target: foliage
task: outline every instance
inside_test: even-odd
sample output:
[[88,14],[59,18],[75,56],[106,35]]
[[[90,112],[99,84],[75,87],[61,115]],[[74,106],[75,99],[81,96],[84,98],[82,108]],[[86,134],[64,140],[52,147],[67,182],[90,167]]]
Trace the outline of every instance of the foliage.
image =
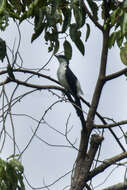
[[3,190],[25,190],[25,187],[23,181],[23,171],[24,171],[23,167],[20,162],[16,159],[12,159],[9,161],[5,161],[1,159],[0,160],[0,189]]
[[110,49],[115,43],[116,42],[119,48],[120,46],[121,48],[123,41],[124,43],[124,38],[126,42],[127,36],[127,14],[126,12],[127,8],[126,1],[123,1],[125,2],[121,4],[113,10],[111,14],[109,19],[109,23],[110,23],[114,30],[111,34],[110,36],[109,45]]
[[[20,23],[27,19],[31,19],[30,18],[34,19],[34,32],[31,39],[32,42],[36,39],[43,33],[44,33],[44,37],[47,44],[49,45],[48,50],[49,52],[52,51],[56,54],[59,48],[59,34],[65,34],[65,32],[69,31],[69,34],[72,40],[75,44],[81,53],[84,55],[84,45],[81,39],[81,30],[80,32],[81,27],[85,24],[86,14],[84,10],[83,9],[82,4],[77,1],[78,0],[73,1],[65,0],[67,1],[57,0],[50,0],[52,1],[44,0],[45,1],[40,0],[36,0],[32,1],[32,0],[23,1],[5,0],[1,0],[0,11],[1,19],[0,26],[1,30],[5,30],[5,29],[8,25],[8,19],[10,18],[17,19]],[[64,46],[65,52],[70,51],[70,55],[72,50],[70,43],[68,50],[68,46]],[[72,11],[74,15],[74,17],[75,18],[72,22]]]
[[[47,45],[49,46],[48,49],[49,52],[53,51],[54,55],[58,52],[60,43],[59,36],[61,34],[69,33],[70,38],[74,43],[83,56],[85,52],[84,44],[81,38],[81,29],[85,24],[87,28],[86,38],[86,42],[88,38],[90,33],[90,27],[88,23],[86,23],[86,11],[83,6],[83,0],[74,0],[72,1],[68,0],[64,1],[60,0],[50,0],[52,1],[44,0],[45,1],[37,0],[33,0],[35,1],[30,0],[24,1],[16,0],[18,1],[12,0],[0,0],[0,29],[5,30],[8,25],[9,18],[17,19],[20,23],[27,19],[33,18],[34,22],[34,32],[31,39],[32,43],[36,39],[44,32],[44,37]],[[102,4],[102,17],[105,21],[105,29],[107,24],[111,25],[113,29],[110,35],[109,44],[110,49],[117,41],[117,46],[121,47],[124,40],[124,38],[126,42],[127,34],[127,15],[126,11],[127,9],[127,5],[126,1],[117,5],[116,5],[115,1],[111,1],[108,6],[111,12],[108,18],[109,19],[105,18],[105,3]],[[98,21],[98,3],[90,0],[87,0],[88,4],[90,8],[95,21]],[[64,52],[71,52],[67,55],[70,60],[72,52],[71,44],[67,44],[65,38],[64,47]],[[74,20],[72,16],[72,15],[74,15]]]
[[121,60],[126,66],[127,64],[127,43],[125,43],[123,47],[120,49],[120,54]]

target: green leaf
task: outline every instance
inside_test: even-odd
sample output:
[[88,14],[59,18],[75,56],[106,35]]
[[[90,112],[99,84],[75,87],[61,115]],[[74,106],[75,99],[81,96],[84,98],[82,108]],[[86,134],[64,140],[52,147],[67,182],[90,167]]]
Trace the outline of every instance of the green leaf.
[[76,5],[78,4],[73,4],[73,10],[75,19],[77,26],[77,28],[80,28],[82,25],[82,18],[81,9]]
[[77,29],[77,25],[76,24],[72,24],[70,27],[70,36],[72,40],[75,44],[79,50],[82,54],[83,56],[85,52],[85,50],[84,45],[81,39],[80,40],[81,34],[82,33],[78,30]]
[[114,32],[110,35],[108,43],[108,45],[109,48],[113,48],[111,47],[114,46],[117,34],[118,33]]
[[72,55],[72,47],[70,43],[68,42],[70,41],[65,40],[63,45],[64,47],[64,54],[65,56],[68,60],[71,59]]
[[120,56],[121,60],[123,63],[124,64],[127,66],[127,44],[126,42],[122,48],[120,48]]
[[92,12],[95,20],[97,21],[98,19],[98,7],[96,3],[95,2],[91,0],[87,0],[87,1]]
[[77,33],[77,25],[74,23],[70,25],[70,36],[72,40],[72,41],[76,41],[76,37],[75,33]]
[[9,162],[12,167],[17,168],[22,174],[24,171],[24,169],[22,165],[19,161],[18,159],[11,159],[13,160],[9,160],[11,161]]
[[40,36],[46,26],[46,23],[41,23],[39,27],[37,28],[35,28],[35,32],[32,36],[31,41],[32,42]]
[[124,0],[123,7],[126,8],[127,8],[127,0]]
[[57,10],[55,6],[47,6],[46,9],[46,17],[48,26],[50,27],[54,26],[53,27],[58,23],[60,23],[61,25],[62,21],[62,15],[60,10],[58,8]]
[[59,48],[59,41],[57,39],[55,42],[54,49],[54,53],[52,54],[56,54],[58,52]]
[[0,28],[3,32],[8,25],[9,23],[9,15],[6,9],[7,4],[6,6],[7,3],[6,0],[1,0],[0,3]]
[[1,0],[0,3],[0,15],[3,15],[1,14],[5,11],[6,5],[6,0]]
[[39,26],[43,23],[45,12],[45,7],[44,9],[38,8],[36,8],[35,13],[35,17],[34,21],[35,29],[41,27]]
[[6,55],[6,44],[4,40],[0,38],[0,61],[1,59],[2,63]]
[[19,15],[22,11],[22,2],[21,4],[20,0],[9,0],[9,1],[11,4],[14,10],[16,10],[17,13],[18,11]]
[[111,21],[111,24],[114,25],[116,21],[116,17],[118,12],[118,9],[114,10],[110,17]]
[[120,29],[117,33],[116,31],[116,36],[117,38],[116,39],[118,47],[122,47],[121,46],[123,42],[124,37],[121,35],[121,31]]
[[122,29],[123,17],[124,19],[124,13],[123,9],[119,8],[117,9],[119,10],[117,16],[116,14],[117,22],[115,24],[115,30],[121,26]]
[[85,53],[85,48],[83,43],[81,39],[78,39],[75,43],[75,44],[79,50],[82,54],[83,56]]
[[87,41],[89,37],[90,33],[90,26],[87,22],[86,26],[87,26],[86,38],[85,41]]
[[25,186],[23,182],[23,172],[24,170],[22,164],[18,161],[20,160],[15,159],[11,159],[8,163],[8,161],[6,162],[1,159],[0,160],[0,190],[13,190],[11,189],[16,190],[16,189],[21,190],[25,190]]
[[78,0],[73,0],[75,1],[71,1],[71,6],[74,14],[73,14],[75,19],[76,25],[77,23],[77,28],[81,28],[85,23],[86,17],[86,13],[83,6],[83,3]]
[[124,36],[127,32],[127,13],[125,11],[124,16],[122,26],[122,33]]
[[62,10],[64,17],[62,29],[63,34],[65,32],[66,32],[67,29],[70,23],[71,19],[71,10],[68,8],[63,8]]

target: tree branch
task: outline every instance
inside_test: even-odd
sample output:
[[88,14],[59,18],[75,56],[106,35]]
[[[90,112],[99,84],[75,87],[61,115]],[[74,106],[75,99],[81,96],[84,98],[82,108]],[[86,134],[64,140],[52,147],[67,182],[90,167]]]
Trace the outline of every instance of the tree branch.
[[104,160],[103,164],[102,164],[90,172],[88,177],[87,180],[88,182],[90,180],[98,174],[102,172],[113,164],[123,159],[127,158],[127,152],[123,152],[125,153],[122,153],[118,155],[113,157],[106,160]]
[[10,82],[10,79],[8,78],[7,77],[4,81],[0,82],[0,86],[2,86]]
[[15,79],[16,80],[10,80],[12,79],[8,78],[6,79],[2,82],[0,83],[0,87],[1,86],[10,82],[14,82],[20,85],[22,85],[28,87],[43,90],[41,89],[46,90],[52,89],[61,91],[65,93],[66,93],[66,90],[63,88],[53,85],[40,85],[29,83]]
[[127,73],[127,68],[125,68],[115,73],[109,75],[105,77],[105,81],[108,81],[119,77]]
[[82,0],[82,3],[84,11],[88,14],[88,16],[92,21],[95,25],[97,27],[102,31],[103,31],[103,26],[97,22],[93,15],[91,14],[86,5],[84,1]]
[[[17,84],[32,88],[39,89],[52,89],[59,90],[65,93],[68,98],[68,99],[71,103],[75,109],[76,111],[77,112],[78,112],[80,108],[76,106],[75,101],[74,102],[70,94],[71,93],[69,93],[63,88],[62,88],[55,86],[48,85],[44,86],[43,84],[43,86],[41,85],[33,84],[26,82],[28,80],[24,81],[21,81],[17,79],[11,80],[13,79],[7,78],[4,82],[0,83],[0,86],[9,82],[13,82],[12,81],[17,83]],[[12,73],[13,72],[17,72],[26,73],[36,76],[40,77],[45,78],[60,85],[60,83],[56,80],[52,78],[49,76],[33,71],[32,71],[25,69],[13,69]],[[82,128],[83,126],[85,130],[85,119],[82,120],[80,116],[79,117],[82,124]],[[5,71],[0,72],[0,76],[1,75],[8,73],[7,70],[3,70]]]
[[[26,73],[31,74],[38,77],[42,77],[47,79],[60,85],[60,83],[56,80],[52,78],[49,76],[42,74],[38,72],[25,69],[20,69],[22,68],[18,69],[14,69],[11,71],[15,72]],[[9,72],[6,70],[4,70],[0,72],[0,75],[6,74]]]
[[[110,128],[108,128],[108,129],[115,139],[118,144],[124,153],[125,152],[126,152],[125,148],[123,146],[120,141],[117,137],[113,130]],[[96,114],[100,120],[101,120],[104,125],[101,126],[107,126],[108,125],[104,118],[105,117],[102,117],[96,110]],[[89,107],[91,107],[90,103],[85,100],[81,97],[79,98]]]
[[105,80],[104,80],[106,72],[107,59],[108,51],[108,44],[109,34],[110,28],[107,28],[105,32],[104,30],[103,37],[103,45],[101,58],[101,62],[99,74],[97,82],[93,96],[90,109],[89,110],[87,118],[87,127],[89,130],[92,129],[93,125],[93,123],[96,112],[99,102],[103,87],[105,83]]
[[36,76],[40,77],[45,78],[60,85],[60,83],[56,80],[47,75],[45,75],[41,73],[33,71],[32,71],[25,69],[15,69],[12,71],[17,72],[19,72],[31,74],[35,76]]
[[99,136],[94,134],[94,135],[91,136],[90,148],[89,149],[88,154],[85,158],[85,160],[83,159],[77,160],[74,176],[72,179],[72,181],[71,190],[75,189],[76,190],[81,190],[85,187],[86,183],[86,180],[90,169],[92,164],[97,151],[99,146],[102,142],[103,141],[103,137]]
[[125,121],[122,121],[110,124],[102,125],[95,125],[95,128],[100,129],[110,128],[118,126],[127,124],[127,120],[123,120]]

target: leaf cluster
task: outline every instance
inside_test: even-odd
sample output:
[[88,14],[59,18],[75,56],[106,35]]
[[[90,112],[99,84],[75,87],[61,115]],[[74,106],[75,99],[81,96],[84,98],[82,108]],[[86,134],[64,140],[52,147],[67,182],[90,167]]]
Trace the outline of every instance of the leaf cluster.
[[[83,33],[81,29],[85,24],[86,35],[84,39],[86,42],[90,35],[90,24],[86,21],[88,17],[93,21],[96,26],[100,26],[102,31],[108,27],[112,28],[110,35],[109,42],[109,48],[113,47],[115,43],[121,48],[123,44],[127,39],[127,0],[126,0],[121,3],[117,4],[115,0],[107,1],[105,0],[101,1],[101,6],[98,5],[98,2],[89,0],[87,0],[87,4],[88,8],[86,7],[86,3],[82,0],[37,0],[0,0],[0,29],[5,30],[9,23],[9,18],[13,18],[13,20],[18,20],[20,24],[25,20],[32,19],[34,27],[34,31],[31,38],[31,42],[35,41],[42,33],[45,40],[45,42],[48,46],[48,51],[50,52],[52,51],[54,55],[58,52],[60,45],[60,39],[63,38],[63,45],[65,56],[70,60],[72,56],[72,46],[67,37],[69,37],[83,56],[85,52],[85,48],[83,38],[81,38]],[[99,15],[101,12],[101,17],[103,21],[103,26],[99,22]],[[98,10],[101,9],[101,11]]]
[[3,190],[18,190],[16,189],[21,190],[25,190],[25,187],[23,181],[23,171],[24,171],[23,167],[20,162],[16,159],[12,159],[9,161],[5,161],[1,159],[0,160],[0,189]]
[[110,35],[109,43],[109,47],[110,49],[113,45],[114,47],[115,42],[117,43],[118,47],[120,47],[121,48],[123,44],[127,39],[127,4],[126,6],[127,2],[126,0],[124,2],[120,4],[117,8],[113,10],[110,16],[109,21],[110,24],[113,29],[113,31]]
[[84,55],[84,45],[81,39],[81,32],[80,30],[85,23],[86,17],[86,13],[83,8],[82,3],[79,2],[81,1],[76,0],[72,1],[68,0],[62,1],[64,0],[33,0],[1,0],[0,3],[0,29],[3,30],[8,26],[9,18],[13,18],[13,20],[19,20],[19,24],[20,23],[27,19],[32,19],[34,22],[34,32],[31,39],[32,42],[39,37],[42,33],[44,34],[44,38],[48,46],[48,50],[49,52],[53,51],[54,54],[56,54],[59,48],[60,44],[60,39],[59,35],[63,35],[65,40],[64,43],[64,51],[69,52],[67,55],[69,60],[71,58],[72,54],[72,48],[70,43],[66,39],[65,34],[67,32],[66,36],[70,36],[72,40],[82,54]]

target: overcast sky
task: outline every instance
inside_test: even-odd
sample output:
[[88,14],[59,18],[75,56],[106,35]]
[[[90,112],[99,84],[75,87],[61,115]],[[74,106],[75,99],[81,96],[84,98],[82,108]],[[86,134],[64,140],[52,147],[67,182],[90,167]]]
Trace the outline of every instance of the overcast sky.
[[[44,186],[44,181],[46,185],[50,184],[55,180],[67,172],[71,170],[76,157],[77,151],[70,148],[56,147],[51,147],[42,142],[38,139],[34,138],[29,148],[23,154],[22,160],[25,170],[25,174],[32,186],[37,187]],[[93,26],[92,27],[91,37],[86,44],[86,55],[83,57],[73,45],[73,57],[71,61],[70,66],[73,71],[79,79],[84,93],[84,98],[90,102],[96,82],[100,62],[102,39],[101,33]],[[64,136],[63,135],[53,131],[50,127],[54,127],[62,133],[65,132],[66,123],[69,115],[71,112],[68,128],[73,127],[69,134],[69,138],[73,143],[77,138],[77,143],[74,145],[78,147],[80,136],[80,123],[78,118],[77,118],[73,108],[69,103],[58,103],[49,111],[44,120],[49,123],[49,127],[45,122],[40,126],[37,134],[44,140],[53,145],[68,145]],[[104,88],[98,110],[103,116],[112,118],[116,121],[125,120],[127,115],[126,104],[127,82],[125,77],[121,77],[119,78],[107,83]],[[26,68],[38,68],[44,65],[49,59],[51,55],[49,53],[42,36],[41,36],[31,44],[32,26],[28,23],[22,23],[20,27],[22,37],[20,49],[19,50],[23,60],[23,66]],[[48,91],[38,91],[26,97],[12,109],[13,114],[27,114],[39,120],[47,109],[54,101],[59,100]],[[16,141],[19,146],[20,150],[23,150],[31,136],[33,130],[37,127],[37,123],[28,117],[19,115],[21,116],[14,116],[14,120],[16,136]],[[106,132],[106,136],[102,147],[103,149],[101,158],[107,158],[121,152],[119,148],[108,132]],[[119,50],[115,47],[109,51],[107,73],[111,73],[119,70],[124,67],[119,58]],[[16,26],[12,22],[5,32],[0,32],[0,36],[4,39],[9,47],[12,48],[16,39],[15,47],[17,47],[18,37],[18,32]],[[107,185],[122,182],[124,178],[124,168],[119,176],[119,172],[114,172],[105,184],[96,189],[98,190]],[[49,69],[43,72],[56,79],[56,73],[58,66],[57,60],[53,57],[46,69]],[[11,140],[7,139],[4,149],[0,156],[5,159],[12,153],[12,144]],[[65,186],[70,184],[70,177],[67,176],[51,187],[52,190],[59,189],[63,189]],[[36,78],[32,82],[40,84],[52,84],[49,81]],[[19,87],[16,96],[32,89],[27,89],[23,87]],[[99,175],[95,183],[97,185],[101,183],[105,179],[103,175]],[[9,95],[11,94],[14,84],[10,84],[5,87]],[[10,133],[11,132],[11,128],[9,118],[6,123],[6,127]],[[24,80],[24,75],[14,74],[18,78]],[[89,109],[84,105],[83,108],[85,112]],[[110,172],[109,170],[105,172],[106,177]],[[4,63],[1,63],[0,69],[4,67]],[[85,33],[83,33],[83,37],[85,40]],[[28,187],[25,189],[29,190],[32,188]],[[94,122],[98,123],[98,119]],[[58,94],[62,94],[55,91]],[[119,130],[115,132],[119,133]]]

